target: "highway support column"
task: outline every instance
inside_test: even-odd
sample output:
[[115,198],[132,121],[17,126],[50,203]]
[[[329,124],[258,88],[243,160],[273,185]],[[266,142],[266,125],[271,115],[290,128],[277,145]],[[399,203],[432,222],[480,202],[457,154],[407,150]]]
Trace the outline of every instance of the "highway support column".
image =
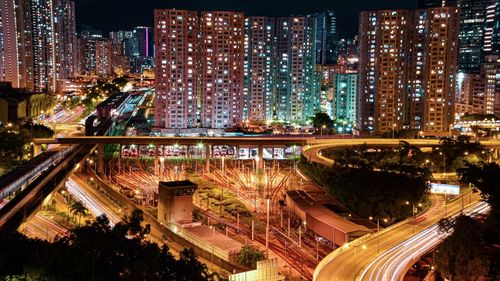
[[119,144],[119,148],[118,163],[118,173],[121,173],[121,167],[122,151],[122,146],[123,145]]
[[38,156],[41,152],[41,144],[33,144],[33,157],[34,157]]
[[97,147],[97,173],[102,176],[104,173],[104,144],[98,144]]
[[159,156],[158,145],[156,144],[154,144],[154,174],[157,175],[159,174]]
[[263,151],[263,147],[264,146],[260,145],[258,147],[258,158],[257,169],[261,169],[260,170],[264,169],[264,164]]
[[210,146],[209,144],[205,144],[205,172],[209,173],[210,171],[210,157],[211,155],[210,150]]

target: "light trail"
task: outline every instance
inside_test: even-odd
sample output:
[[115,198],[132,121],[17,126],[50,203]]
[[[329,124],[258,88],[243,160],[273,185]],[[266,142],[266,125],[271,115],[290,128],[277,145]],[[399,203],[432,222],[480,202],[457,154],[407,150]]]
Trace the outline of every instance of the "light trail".
[[[388,280],[395,281],[402,280],[408,268],[421,257],[437,246],[447,235],[440,234],[438,225],[434,224],[407,240],[393,247],[380,255],[366,266],[362,271],[357,280],[371,280],[384,281]],[[480,202],[464,210],[464,214],[473,216],[476,214],[482,214],[488,212],[491,206],[484,202]],[[454,214],[453,218],[460,214]]]
[[115,215],[113,211],[106,206],[99,203],[93,196],[89,194],[79,185],[70,178],[66,183],[67,190],[76,198],[84,204],[96,217],[105,214],[110,221],[110,225],[113,226],[121,220],[120,218]]

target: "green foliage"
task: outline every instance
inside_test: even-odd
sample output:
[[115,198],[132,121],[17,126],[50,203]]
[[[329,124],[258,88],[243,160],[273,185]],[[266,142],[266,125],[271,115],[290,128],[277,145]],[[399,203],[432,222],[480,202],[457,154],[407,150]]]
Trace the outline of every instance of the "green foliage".
[[11,167],[18,164],[22,157],[25,151],[25,146],[30,140],[29,136],[23,131],[18,132],[2,129],[0,129],[0,166]]
[[21,130],[23,130],[26,134],[30,136],[31,139],[38,138],[50,138],[54,135],[54,131],[48,127],[42,124],[25,123],[25,124],[21,126]]
[[255,269],[256,268],[256,264],[257,262],[265,259],[265,257],[264,253],[253,246],[249,245],[246,245],[241,248],[240,252],[236,255],[235,260],[237,263],[243,266],[248,267]]
[[[362,217],[370,217],[370,216],[387,218],[399,220],[411,215],[411,203],[419,202],[426,193],[427,189],[426,180],[429,174],[426,169],[416,169],[410,165],[405,165],[386,167],[385,170],[375,170],[364,161],[359,165],[354,165],[353,161],[348,164],[337,164],[332,167],[327,167],[317,164],[312,164],[301,160],[300,168],[310,177],[329,190],[331,194],[337,198],[350,209],[355,213]],[[405,203],[410,202],[410,206]]]
[[[488,271],[489,265],[484,248],[484,241],[481,228],[481,224],[469,217],[462,215],[455,220],[453,228],[453,232],[450,236],[446,238],[438,248],[435,255],[435,260],[438,270],[443,277],[452,280],[461,280],[466,281],[482,280]],[[449,227],[441,231],[449,231]],[[446,223],[442,225],[448,225]]]
[[117,87],[122,88],[129,82],[129,79],[128,79],[124,77],[120,77],[113,79],[112,83],[116,85]]
[[333,121],[327,113],[323,112],[319,112],[315,114],[315,116],[311,119],[313,127],[319,130],[324,126],[323,132],[326,133],[333,129],[334,123]]
[[114,227],[110,227],[108,219],[104,216],[98,217],[93,223],[73,229],[67,236],[58,239],[53,243],[36,239],[30,239],[18,233],[0,241],[0,280],[4,280],[19,276],[26,276],[30,280],[73,280],[77,281],[112,280],[162,280],[185,281],[192,280],[201,281],[214,279],[215,275],[209,273],[206,266],[198,261],[190,248],[182,251],[179,259],[175,259],[166,246],[161,247],[144,239],[149,232],[149,228],[141,226],[143,219],[141,211],[136,211]]
[[82,202],[78,201],[72,201],[72,202],[69,208],[71,214],[78,217],[78,221],[79,225],[81,222],[81,218],[83,215],[83,217],[87,215],[88,211],[88,210]]
[[488,230],[485,235],[489,242],[493,244],[500,244],[500,166],[495,163],[486,163],[472,164],[468,163],[465,167],[460,169],[457,171],[460,177],[460,181],[464,183],[470,183],[479,189],[484,200],[485,200],[491,205],[492,209],[485,223]]
[[495,119],[493,120],[497,120],[500,119],[493,114],[466,114],[460,117],[461,122],[462,121],[482,121],[486,119],[489,120]]
[[120,92],[120,87],[116,84],[103,81],[98,81],[96,85],[89,89],[85,93],[85,98],[81,101],[85,108],[83,115],[85,116],[91,113],[100,100],[110,96],[115,93]]

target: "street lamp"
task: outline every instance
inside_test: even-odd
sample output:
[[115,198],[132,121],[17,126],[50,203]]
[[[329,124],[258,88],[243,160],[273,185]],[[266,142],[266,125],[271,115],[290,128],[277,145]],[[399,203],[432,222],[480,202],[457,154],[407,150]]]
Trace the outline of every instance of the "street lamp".
[[215,236],[215,226],[214,228],[211,224],[209,227],[212,231],[212,251],[211,256],[212,272],[214,268],[214,252]]
[[[355,267],[354,270],[356,275],[357,273],[357,247],[358,249],[359,245],[353,245],[355,244],[351,245],[354,247],[355,253],[355,258],[354,256],[355,262]],[[367,246],[363,244],[361,247],[363,251],[367,249]],[[344,246],[346,249],[350,247],[349,243],[345,243],[347,244],[344,244]]]
[[321,138],[323,138],[323,129],[327,128],[326,127],[326,125],[322,125],[321,128]]
[[164,164],[165,159],[162,155],[159,160],[160,160],[160,181],[163,178]]
[[[377,221],[377,234],[380,230],[380,220],[382,219],[378,218],[376,219]],[[379,252],[380,237],[378,234],[377,237],[377,251]],[[383,220],[385,224],[386,222],[387,224],[388,220],[389,219],[385,218]],[[373,220],[373,217],[371,216],[368,218],[371,220]]]
[[[299,247],[302,247],[302,241],[301,243],[302,237],[302,225],[300,225],[299,228]],[[307,225],[306,221],[303,222],[304,228],[304,232],[305,234],[306,227],[306,223]]]
[[396,124],[394,123],[392,127],[392,137],[394,140],[395,136],[395,132]]
[[446,155],[442,152],[440,150],[439,155],[442,155],[443,157],[443,172],[445,175],[445,180],[447,180],[446,171]]

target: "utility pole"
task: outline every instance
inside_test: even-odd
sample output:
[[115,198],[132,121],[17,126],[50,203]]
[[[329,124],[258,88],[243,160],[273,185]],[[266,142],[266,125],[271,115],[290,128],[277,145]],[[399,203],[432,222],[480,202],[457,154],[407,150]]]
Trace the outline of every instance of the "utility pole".
[[269,258],[269,214],[270,200],[268,197],[267,202],[267,214],[266,235],[266,257]]

